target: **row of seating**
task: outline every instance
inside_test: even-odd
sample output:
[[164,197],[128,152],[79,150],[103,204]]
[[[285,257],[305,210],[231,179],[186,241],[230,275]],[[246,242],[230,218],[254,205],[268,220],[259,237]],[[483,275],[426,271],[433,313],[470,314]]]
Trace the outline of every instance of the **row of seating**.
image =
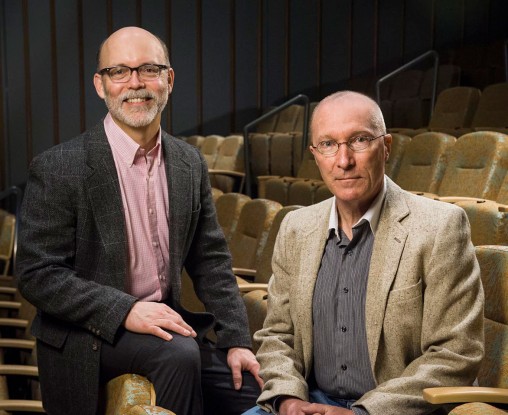
[[[390,132],[396,132],[412,136],[428,131],[434,131],[443,132],[458,137],[469,132],[487,130],[508,133],[508,82],[488,85],[483,91],[472,87],[454,87],[443,90],[438,96],[429,124],[426,126],[402,122],[391,125],[395,127],[388,128]],[[400,108],[395,108],[394,112],[412,111],[412,103],[408,101],[400,101]]]

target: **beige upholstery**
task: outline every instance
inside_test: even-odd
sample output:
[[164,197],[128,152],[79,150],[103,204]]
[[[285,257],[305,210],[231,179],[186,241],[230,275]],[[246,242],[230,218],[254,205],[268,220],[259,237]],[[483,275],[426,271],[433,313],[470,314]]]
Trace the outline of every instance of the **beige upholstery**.
[[508,205],[508,173],[507,173],[502,183],[500,190],[496,199],[497,202],[503,204]]
[[443,177],[446,166],[445,152],[456,143],[456,138],[450,135],[434,132],[428,132],[413,137],[412,140],[405,145],[405,150],[395,182],[404,189],[410,191],[419,191],[436,193],[437,188]]
[[392,137],[392,142],[391,151],[387,162],[385,166],[385,173],[388,177],[393,178],[397,176],[404,154],[406,145],[412,141],[410,137],[402,134],[396,133],[391,133]]
[[[246,307],[249,325],[249,331],[252,339],[255,332],[261,329],[263,326],[267,311],[267,297],[268,295],[266,291],[261,289],[246,292],[242,297]],[[260,345],[253,341],[253,351],[256,352]]]
[[[441,404],[448,402],[452,403],[473,402],[501,402],[508,403],[508,360],[507,356],[508,346],[508,286],[508,246],[487,245],[489,246],[476,246],[476,253],[481,271],[481,276],[485,294],[485,355],[478,378],[479,387],[457,388],[431,388],[423,390],[424,398],[432,403]],[[490,405],[465,403],[452,410],[449,414],[456,415],[475,414],[488,415],[505,414]]]
[[253,199],[244,204],[239,217],[238,223],[232,234],[229,245],[232,257],[233,267],[255,269],[257,265],[257,261],[262,251],[267,239],[272,222],[276,214],[282,207],[279,203],[264,199]]
[[327,199],[333,196],[333,195],[326,185],[326,184],[322,183],[316,190],[315,195],[315,199],[314,203],[318,203]]
[[235,191],[241,192],[243,187],[244,174],[243,137],[239,135],[231,135],[224,138],[218,150],[213,164],[208,164],[211,185],[221,190],[225,193]]
[[449,148],[446,153],[447,165],[443,178],[438,186],[437,195],[442,196],[461,196],[481,198],[495,200],[499,193],[502,182],[508,170],[508,136],[500,133],[488,132],[475,132],[464,135],[457,140],[456,144]]
[[215,203],[218,221],[225,235],[227,241],[229,242],[232,234],[236,228],[242,208],[251,198],[243,194],[231,192],[233,193],[225,193],[218,198]]
[[187,137],[186,136],[185,141],[188,143],[198,148],[200,148],[203,143],[205,139],[206,138],[200,135],[192,135]]
[[0,276],[6,277],[10,266],[13,253],[16,220],[15,216],[0,208],[0,265],[1,263],[0,272]]
[[200,150],[204,157],[206,161],[209,168],[213,168],[216,159],[221,145],[224,140],[224,137],[217,135],[210,135],[205,137],[201,145]]
[[240,290],[244,292],[252,290],[252,284],[247,283],[246,279],[240,278],[243,276],[247,277],[247,280],[257,284],[267,284],[272,274],[272,268],[271,264],[276,238],[282,221],[288,213],[302,207],[302,206],[293,205],[281,208],[274,217],[269,230],[268,235],[258,259],[255,269],[240,270],[236,269],[237,280],[240,286]]
[[501,129],[497,131],[506,131],[508,134],[508,82],[490,85],[483,90],[477,109],[472,122],[472,126],[476,131],[483,130],[489,130],[493,128]]

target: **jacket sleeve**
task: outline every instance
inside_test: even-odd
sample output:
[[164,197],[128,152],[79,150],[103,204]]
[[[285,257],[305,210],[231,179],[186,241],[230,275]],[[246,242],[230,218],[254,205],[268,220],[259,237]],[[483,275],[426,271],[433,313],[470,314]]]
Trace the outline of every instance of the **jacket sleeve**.
[[[18,250],[17,255],[17,281],[20,292],[26,299],[38,308],[43,315],[52,316],[44,320],[63,326],[67,323],[83,328],[112,343],[116,332],[136,299],[115,288],[95,282],[96,275],[93,270],[97,270],[101,265],[92,259],[78,271],[76,257],[87,253],[81,252],[77,253],[81,246],[76,240],[85,236],[78,233],[78,226],[93,220],[91,213],[87,211],[80,175],[75,169],[79,162],[72,159],[72,152],[54,151],[47,152],[35,158],[31,165],[22,207]],[[104,259],[99,252],[105,248],[101,246],[99,235],[95,244],[98,252],[92,257]],[[42,333],[34,333],[41,337]],[[64,166],[73,166],[68,169]]]
[[252,348],[245,305],[240,295],[237,283],[232,271],[232,259],[221,227],[218,222],[214,203],[212,197],[206,162],[201,154],[196,150],[200,158],[199,169],[200,185],[200,210],[199,215],[188,251],[185,256],[184,266],[193,282],[194,288],[199,299],[204,303],[206,310],[212,313],[216,318],[215,331],[217,335],[217,347],[223,348],[240,347]]

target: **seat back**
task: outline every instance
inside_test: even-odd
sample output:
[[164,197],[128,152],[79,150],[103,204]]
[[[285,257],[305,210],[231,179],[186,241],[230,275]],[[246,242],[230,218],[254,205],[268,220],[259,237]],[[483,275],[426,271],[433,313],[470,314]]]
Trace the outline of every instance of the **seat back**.
[[503,181],[498,195],[496,199],[497,202],[506,205],[508,205],[508,174],[507,172]]
[[200,148],[203,143],[205,139],[206,138],[200,135],[192,135],[187,137],[186,136],[185,141],[188,143],[198,148]]
[[15,215],[11,214],[3,209],[0,209],[0,260],[2,264],[0,271],[2,276],[6,276],[9,270],[10,263],[12,258],[14,245],[15,231],[16,220]]
[[480,369],[478,380],[480,386],[489,387],[508,388],[508,360],[507,356],[508,346],[508,246],[476,246],[476,254],[480,267],[483,286],[485,294],[485,319],[484,323],[485,337],[485,356]]
[[484,89],[480,98],[472,123],[472,127],[476,129],[487,129],[491,127],[508,128],[508,82],[490,85]]
[[283,206],[279,203],[265,199],[258,198],[246,202],[241,210],[239,219],[237,225],[232,234],[229,245],[232,257],[233,267],[253,269],[257,269],[257,261],[263,249],[265,243],[273,220],[276,214]]
[[470,127],[480,99],[481,93],[479,89],[471,87],[454,87],[443,90],[438,96],[432,116],[429,123],[429,129],[437,131],[442,130],[447,130]]
[[392,137],[392,144],[390,154],[388,159],[385,165],[385,173],[388,177],[393,178],[397,176],[404,153],[406,145],[411,141],[411,137],[403,134],[391,133]]
[[493,201],[479,199],[477,200],[460,200],[454,203],[464,209],[468,217],[471,227],[471,239],[474,245],[508,245],[508,209]]
[[219,223],[225,235],[227,241],[229,241],[233,232],[235,231],[240,215],[242,209],[245,204],[252,199],[249,196],[238,193],[231,192],[229,193],[225,193],[219,196],[215,202],[217,217]]
[[[218,150],[213,167],[213,169],[242,172],[244,171],[243,136],[239,135],[231,135],[224,138]],[[234,189],[235,179],[226,175],[215,174],[210,177],[211,185],[218,188],[224,192],[230,192]]]
[[418,191],[435,193],[438,185],[442,179],[446,166],[445,152],[456,142],[456,138],[450,135],[434,132],[418,134],[409,142],[405,145],[405,150],[397,176],[395,178],[395,182],[404,189],[410,191]]
[[508,169],[508,136],[500,133],[490,132],[475,132],[461,136],[453,146],[446,151],[447,167],[437,191],[438,196],[461,196],[481,198],[495,200],[499,192],[503,180]]
[[291,105],[280,112],[277,122],[273,131],[276,132],[295,132],[296,128],[299,117],[303,117],[304,110],[303,106],[294,104],[295,105]]
[[221,145],[224,140],[224,136],[214,135],[210,135],[205,137],[201,145],[200,150],[204,157],[206,161],[209,169],[214,168],[216,159]]

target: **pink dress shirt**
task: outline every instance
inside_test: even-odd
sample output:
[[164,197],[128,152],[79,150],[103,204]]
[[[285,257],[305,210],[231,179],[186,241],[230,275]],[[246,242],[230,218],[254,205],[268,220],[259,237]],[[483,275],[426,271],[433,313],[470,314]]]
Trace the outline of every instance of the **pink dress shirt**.
[[167,280],[167,271],[169,256],[169,235],[168,222],[169,210],[167,181],[161,143],[161,133],[159,128],[156,146],[148,152],[143,149],[120,128],[116,124],[109,113],[104,120],[104,125],[108,141],[111,147],[119,180],[123,203],[128,245],[128,264],[125,291],[143,301],[161,301],[167,297],[169,284]]

